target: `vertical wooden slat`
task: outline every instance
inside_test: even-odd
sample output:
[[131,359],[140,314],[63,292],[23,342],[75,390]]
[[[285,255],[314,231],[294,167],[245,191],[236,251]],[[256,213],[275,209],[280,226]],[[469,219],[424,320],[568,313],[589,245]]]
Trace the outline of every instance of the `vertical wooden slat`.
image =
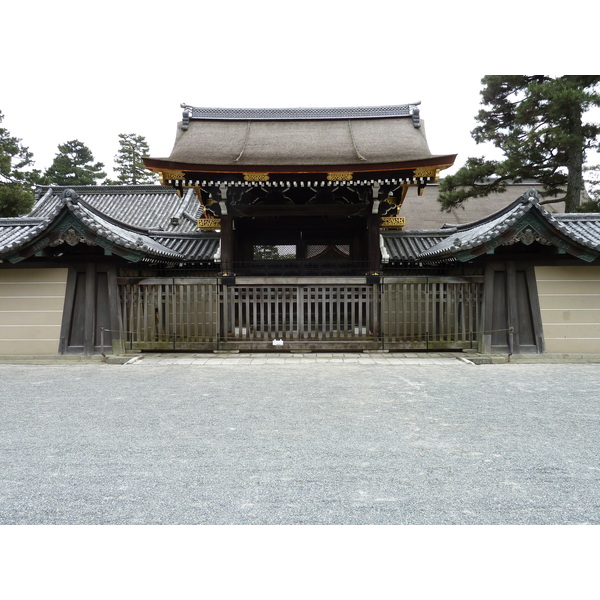
[[271,288],[274,307],[273,322],[273,333],[274,337],[278,339],[280,338],[279,331],[280,318],[279,313],[280,313],[279,306],[279,298],[278,289],[275,287]]
[[423,324],[424,322],[423,329],[422,338],[424,346],[426,349],[429,338],[429,332],[431,328],[430,309],[431,299],[431,292],[430,285],[428,279],[423,285],[423,302],[422,306]]
[[374,316],[372,310],[372,304],[370,300],[373,294],[376,284],[372,284],[371,286],[367,286],[363,288],[363,310],[365,314],[366,320],[364,331],[364,333],[361,332],[363,337],[368,337],[375,334],[375,325]]
[[203,326],[203,316],[207,315],[205,306],[200,307],[200,303],[203,291],[205,286],[200,284],[194,284],[192,292],[192,309],[190,314],[194,324],[193,331],[190,326],[190,334],[196,342],[200,341],[202,337],[201,330]]
[[379,308],[378,310],[379,303],[378,299],[379,287],[378,283],[366,288],[365,308],[370,320],[369,325],[366,330],[366,335],[375,338],[379,338]]
[[304,286],[298,286],[295,288],[296,298],[297,334],[297,339],[305,339],[305,333],[304,329],[305,325],[304,320]]
[[138,337],[144,342],[148,341],[148,332],[147,328],[148,312],[148,287],[139,285],[137,288],[137,295],[138,299],[137,304],[137,311],[135,327],[138,333]]
[[327,316],[326,305],[327,289],[325,286],[319,287],[321,296],[320,297],[321,301],[320,306],[321,315],[320,313],[320,324],[319,331],[321,340],[323,338],[327,329]]
[[132,337],[133,341],[137,341],[137,332],[135,331],[134,314],[135,294],[137,293],[134,284],[129,287],[129,298],[127,306],[127,334],[129,337],[131,331]]
[[346,290],[346,339],[352,339],[354,336],[354,323],[353,316],[354,296],[353,287],[347,287]]
[[284,320],[285,328],[285,334],[289,340],[293,338],[293,315],[292,296],[290,287],[286,287],[284,292],[285,302]]
[[315,306],[314,302],[315,298],[315,290],[314,286],[309,286],[307,290],[306,313],[306,328],[308,333],[308,337],[312,339],[316,336],[315,317]]
[[454,319],[455,313],[455,306],[456,284],[450,283],[446,285],[447,289],[447,293],[448,299],[447,306],[447,310],[446,327],[447,335],[446,339],[449,341],[453,339],[456,333],[457,328],[456,328]]
[[247,288],[240,286],[237,288],[238,294],[237,311],[236,324],[237,328],[236,329],[237,333],[236,337],[240,339],[244,337],[244,314],[245,302],[247,295]]
[[164,315],[166,307],[164,298],[165,298],[165,285],[159,285],[155,290],[158,313],[157,327],[158,331],[158,338],[161,342],[165,340],[166,331],[165,328],[165,317]]
[[263,340],[267,339],[268,316],[268,312],[269,304],[267,299],[267,295],[264,288],[260,287],[257,291],[258,315],[258,324],[260,332],[257,338]]
[[395,341],[399,341],[401,338],[401,321],[400,317],[401,301],[401,288],[402,284],[396,282],[393,285],[393,305],[389,307],[390,312],[393,316],[395,329],[394,334]]

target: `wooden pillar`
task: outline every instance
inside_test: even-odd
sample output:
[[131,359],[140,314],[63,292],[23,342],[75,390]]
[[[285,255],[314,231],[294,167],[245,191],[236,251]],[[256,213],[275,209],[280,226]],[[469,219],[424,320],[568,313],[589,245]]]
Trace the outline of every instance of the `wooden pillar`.
[[221,220],[221,267],[223,272],[231,273],[233,269],[233,220],[231,216],[227,215],[222,215]]
[[368,271],[374,273],[379,272],[381,267],[381,254],[379,238],[380,236],[380,218],[378,214],[370,214],[368,218],[367,227],[367,249]]
[[109,322],[110,332],[105,339],[111,341],[112,349],[114,353],[123,353],[125,348],[125,342],[127,334],[123,330],[123,325],[121,317],[119,290],[117,280],[117,268],[113,265],[107,266],[108,290],[109,314]]
[[86,263],[86,269],[85,292],[85,313],[84,336],[84,354],[89,355],[93,354],[95,345],[96,331],[95,332],[96,320],[95,316],[96,310],[96,267],[95,263]]
[[479,341],[478,339],[479,352],[487,354],[491,353],[492,329],[494,301],[494,283],[495,271],[492,265],[488,264],[485,269],[484,287],[483,294],[483,299],[481,309],[479,329]]

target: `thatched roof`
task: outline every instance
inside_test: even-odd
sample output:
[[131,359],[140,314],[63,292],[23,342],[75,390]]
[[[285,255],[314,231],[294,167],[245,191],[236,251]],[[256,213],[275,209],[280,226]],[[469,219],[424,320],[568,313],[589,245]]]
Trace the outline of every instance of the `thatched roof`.
[[245,168],[294,167],[338,167],[363,169],[388,165],[397,168],[424,165],[450,166],[456,155],[433,155],[429,149],[423,123],[414,104],[395,107],[371,107],[339,109],[202,109],[190,107],[185,119],[178,124],[176,140],[170,157],[146,159],[146,166],[157,168],[204,169],[209,165]]

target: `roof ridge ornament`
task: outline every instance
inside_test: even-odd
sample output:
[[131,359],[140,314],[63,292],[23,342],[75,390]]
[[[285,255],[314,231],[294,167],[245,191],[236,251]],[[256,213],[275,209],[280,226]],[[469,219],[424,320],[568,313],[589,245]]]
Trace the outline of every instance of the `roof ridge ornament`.
[[344,107],[307,107],[285,108],[235,108],[195,107],[182,102],[180,107],[184,109],[182,118],[181,129],[186,132],[191,120],[335,120],[411,117],[415,128],[420,128],[420,112],[418,107],[421,101],[399,105]]
[[70,188],[66,188],[68,189],[64,189],[61,195],[61,199],[63,202],[63,204],[69,204],[67,203],[77,204],[81,197],[74,190]]
[[526,204],[526,203],[535,204],[539,204],[540,197],[538,191],[532,188],[523,193],[521,197],[521,203]]

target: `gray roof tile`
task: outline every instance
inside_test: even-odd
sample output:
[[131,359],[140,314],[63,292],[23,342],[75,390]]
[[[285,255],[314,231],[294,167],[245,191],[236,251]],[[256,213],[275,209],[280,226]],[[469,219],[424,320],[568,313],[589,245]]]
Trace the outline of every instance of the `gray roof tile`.
[[[41,188],[38,192],[40,198],[29,215],[43,218],[51,215],[62,202],[62,194],[65,189],[73,189],[83,201],[107,216],[133,226],[149,229],[160,229],[185,233],[197,230],[194,218],[180,218],[186,214],[194,215],[200,203],[193,189],[188,190],[182,199],[173,188],[160,186],[75,186],[71,188],[61,186],[48,188]],[[173,217],[179,217],[179,222],[176,226],[172,222]]]

